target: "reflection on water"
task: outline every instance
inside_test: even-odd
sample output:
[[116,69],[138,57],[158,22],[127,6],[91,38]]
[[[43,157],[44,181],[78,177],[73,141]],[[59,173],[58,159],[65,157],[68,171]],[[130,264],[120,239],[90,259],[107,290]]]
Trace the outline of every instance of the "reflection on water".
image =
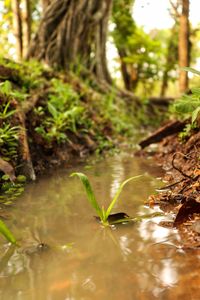
[[[87,202],[83,188],[80,182],[74,178],[69,178],[69,174],[73,171],[81,171],[87,173],[91,180],[99,202],[106,206],[121,182],[131,176],[145,173],[149,175],[127,184],[116,207],[114,212],[124,212],[133,217],[139,215],[151,212],[151,210],[143,205],[148,196],[159,184],[158,180],[152,177],[151,174],[159,174],[150,161],[146,162],[140,159],[131,158],[125,154],[120,156],[97,163],[89,171],[80,166],[74,170],[61,170],[57,172],[50,178],[43,178],[35,184],[31,184],[24,195],[10,212],[11,218],[8,223],[16,236],[20,238],[22,247],[16,249],[6,244],[1,243],[0,278],[0,299],[4,300],[36,300],[80,300],[85,299],[99,300],[124,299],[128,300],[175,299],[199,299],[199,258],[196,253],[185,253],[178,248],[179,237],[176,231],[158,226],[161,217],[148,220],[132,225],[127,225],[109,228],[102,228],[93,218],[94,212]],[[49,248],[45,247],[43,243],[48,244]]]

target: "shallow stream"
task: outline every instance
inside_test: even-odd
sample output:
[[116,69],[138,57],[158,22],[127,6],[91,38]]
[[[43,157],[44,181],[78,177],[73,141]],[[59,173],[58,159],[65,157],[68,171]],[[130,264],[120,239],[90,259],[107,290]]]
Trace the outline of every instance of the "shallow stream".
[[199,279],[199,257],[196,251],[184,251],[178,247],[180,238],[176,230],[169,229],[159,226],[159,222],[167,217],[157,217],[149,219],[145,219],[141,222],[109,228],[103,228],[94,218],[95,213],[87,201],[84,189],[78,178],[68,178],[71,172],[77,171],[86,173],[90,179],[100,203],[106,207],[121,182],[129,177],[141,174],[146,174],[136,181],[129,182],[122,193],[120,199],[115,208],[115,212],[124,212],[133,217],[154,212],[144,204],[148,197],[160,184],[159,178],[160,170],[154,166],[153,161],[132,157],[126,154],[121,154],[87,166],[78,166],[73,168],[56,171],[51,177],[43,177],[38,182],[29,185],[24,194],[13,207],[9,209],[10,218],[6,223],[20,241],[21,247],[17,249],[9,246],[1,237],[0,245],[1,249],[0,272],[0,300],[126,300],[177,299],[185,300],[196,299],[200,296]]

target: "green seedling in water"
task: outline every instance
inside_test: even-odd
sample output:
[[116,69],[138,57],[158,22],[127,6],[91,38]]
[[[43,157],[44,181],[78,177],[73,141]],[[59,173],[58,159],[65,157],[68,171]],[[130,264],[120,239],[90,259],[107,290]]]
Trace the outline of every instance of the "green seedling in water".
[[[104,207],[101,208],[98,203],[95,196],[88,178],[85,174],[81,173],[72,173],[69,177],[78,176],[85,188],[87,196],[87,198],[89,202],[96,211],[96,212],[100,219],[102,224],[105,226],[108,226],[109,224],[108,218],[112,211],[114,206],[116,203],[125,185],[130,181],[138,178],[144,175],[140,175],[129,178],[121,183],[116,193],[107,209],[105,211]],[[124,221],[123,219],[122,222]]]
[[17,242],[15,238],[11,232],[2,220],[0,220],[0,233],[5,237],[7,241],[13,244],[16,244]]

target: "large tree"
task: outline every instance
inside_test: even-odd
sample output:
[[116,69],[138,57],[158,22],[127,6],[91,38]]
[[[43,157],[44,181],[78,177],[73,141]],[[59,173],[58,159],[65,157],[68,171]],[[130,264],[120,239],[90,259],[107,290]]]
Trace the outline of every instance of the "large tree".
[[179,90],[181,93],[185,92],[188,88],[188,77],[187,73],[183,70],[183,67],[188,67],[190,63],[190,50],[191,52],[190,35],[189,14],[189,9],[190,1],[188,0],[170,0],[171,5],[174,11],[174,14],[177,19],[179,26],[178,50],[178,58],[180,70],[179,75]]
[[141,81],[146,92],[148,85],[152,90],[153,79],[157,79],[160,59],[160,49],[161,51],[160,43],[150,36],[155,33],[146,34],[143,29],[137,26],[132,16],[133,12],[134,4],[134,0],[115,0],[113,7],[113,17],[114,29],[112,33],[115,44],[119,54],[121,69],[122,76],[124,83],[125,88],[130,91],[134,92]]
[[59,0],[61,1],[53,0],[49,1],[43,1],[44,7],[45,8],[39,28],[30,48],[28,57],[35,57],[40,60],[44,61],[50,65],[60,67],[65,69],[74,68],[80,65],[85,69],[93,72],[100,79],[110,83],[111,79],[107,68],[106,57],[106,46],[108,23],[110,13],[112,4],[112,0]]
[[21,59],[23,56],[23,40],[22,23],[22,19],[20,7],[20,0],[13,0],[12,3],[13,21],[13,28],[16,41],[16,45],[17,55],[18,59]]
[[24,6],[23,23],[24,34],[23,39],[23,51],[26,54],[30,45],[31,35],[31,24],[32,20],[31,9],[31,4],[30,0],[24,0]]
[[119,55],[121,68],[121,72],[124,83],[125,89],[132,91],[136,87],[138,80],[138,71],[131,62],[127,64],[126,59],[130,54],[130,47],[129,43],[130,37],[133,37],[136,29],[135,23],[132,17],[132,9],[134,2],[133,0],[114,0],[113,10],[112,13],[113,21],[115,26],[112,35]]
[[[179,34],[179,65],[181,68],[184,67],[189,66],[190,49],[189,36],[189,0],[182,0],[181,3],[180,25]],[[180,71],[179,80],[179,86],[180,92],[185,92],[188,88],[188,77],[186,72],[181,69]]]

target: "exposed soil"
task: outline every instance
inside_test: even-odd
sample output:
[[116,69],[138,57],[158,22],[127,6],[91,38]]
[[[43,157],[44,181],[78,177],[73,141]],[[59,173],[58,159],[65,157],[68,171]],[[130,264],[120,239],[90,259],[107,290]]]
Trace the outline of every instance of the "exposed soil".
[[181,141],[178,134],[175,134],[165,138],[158,145],[157,152],[153,155],[157,163],[162,166],[166,173],[163,179],[166,183],[164,187],[160,189],[156,195],[151,195],[149,198],[149,205],[159,205],[163,210],[172,215],[174,215],[174,223],[162,224],[168,226],[172,226],[178,229],[181,237],[181,245],[185,248],[200,248],[200,132],[197,128],[186,141]]

